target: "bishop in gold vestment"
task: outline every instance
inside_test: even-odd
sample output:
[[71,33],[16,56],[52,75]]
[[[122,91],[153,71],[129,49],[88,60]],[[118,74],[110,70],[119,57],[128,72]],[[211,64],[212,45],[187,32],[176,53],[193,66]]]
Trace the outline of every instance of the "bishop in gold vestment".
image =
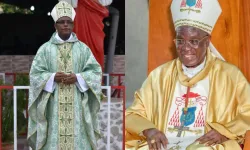
[[[171,101],[174,91],[176,80],[180,81],[182,85],[191,86],[203,78],[208,77],[210,86],[209,93],[208,107],[205,122],[205,128],[206,132],[212,129],[216,130],[230,139],[227,142],[213,146],[218,150],[240,150],[239,143],[243,143],[245,131],[250,129],[250,87],[248,82],[244,76],[238,68],[215,57],[208,51],[206,65],[202,71],[193,78],[189,78],[183,73],[180,60],[176,59],[161,66],[152,71],[142,86],[136,93],[134,102],[131,107],[126,110],[126,148],[145,147],[141,149],[147,149],[146,142],[139,134],[145,129],[156,128],[164,132],[166,130],[169,110],[171,105]],[[207,150],[209,150],[208,146]]]
[[[240,144],[244,143],[244,137],[247,130],[250,130],[250,87],[248,81],[237,67],[225,61],[209,40],[213,28],[221,12],[221,9],[217,0],[209,0],[197,1],[185,0],[174,0],[171,5],[171,9],[176,32],[176,37],[175,41],[178,55],[179,57],[160,66],[151,72],[142,86],[135,94],[135,98],[133,103],[126,111],[125,126],[126,132],[125,139],[126,145],[126,149],[131,150],[139,149],[140,150],[147,150],[155,143],[160,142],[150,138],[145,133],[151,129],[156,130],[164,134],[168,142],[167,149],[172,150],[176,149],[181,150],[241,150]],[[201,137],[208,135],[211,131],[215,131],[220,138],[214,141],[215,137],[207,140],[208,142],[215,141],[211,144],[201,143]],[[152,146],[151,149],[159,149],[157,144],[157,148]]]

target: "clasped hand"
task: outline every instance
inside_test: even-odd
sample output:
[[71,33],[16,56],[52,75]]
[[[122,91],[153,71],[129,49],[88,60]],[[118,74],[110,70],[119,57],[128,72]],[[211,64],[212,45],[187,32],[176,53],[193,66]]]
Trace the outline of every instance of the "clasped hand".
[[68,84],[66,85],[70,84],[74,84],[77,80],[77,79],[76,75],[72,73],[70,74],[66,74],[62,72],[57,72],[55,75],[54,81],[58,83]]

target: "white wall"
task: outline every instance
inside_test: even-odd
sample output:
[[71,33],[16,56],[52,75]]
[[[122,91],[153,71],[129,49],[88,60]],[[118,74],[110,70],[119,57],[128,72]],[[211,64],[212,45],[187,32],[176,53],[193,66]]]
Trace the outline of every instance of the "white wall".
[[125,82],[126,88],[126,106],[130,106],[133,101],[134,93],[138,88],[140,88],[144,80],[146,79],[147,75],[147,69],[148,47],[148,0],[125,0],[125,53],[125,68],[126,66],[125,73],[126,77],[125,78],[126,84]]

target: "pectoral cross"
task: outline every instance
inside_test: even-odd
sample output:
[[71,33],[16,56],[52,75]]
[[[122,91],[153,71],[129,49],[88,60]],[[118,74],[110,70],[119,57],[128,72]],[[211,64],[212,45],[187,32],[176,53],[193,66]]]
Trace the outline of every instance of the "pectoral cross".
[[177,138],[178,137],[180,137],[183,131],[188,131],[189,129],[189,127],[185,127],[184,124],[185,122],[188,109],[188,101],[189,97],[190,87],[188,87],[187,90],[187,94],[185,102],[184,112],[184,116],[182,122],[181,121],[181,126],[176,126],[173,128],[178,130]]
[[62,7],[58,6],[58,10],[60,10],[60,9],[64,11],[65,14],[67,9],[70,11],[71,9],[67,7],[66,7],[64,3],[62,3],[63,6]]
[[188,131],[189,129],[189,127],[186,127],[182,125],[180,126],[176,126],[173,128],[178,130],[178,132],[177,137],[181,137],[182,132],[184,131]]

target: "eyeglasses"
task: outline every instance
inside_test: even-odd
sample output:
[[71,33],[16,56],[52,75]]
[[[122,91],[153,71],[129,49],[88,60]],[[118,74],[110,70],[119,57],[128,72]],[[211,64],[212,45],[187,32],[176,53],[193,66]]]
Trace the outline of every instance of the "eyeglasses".
[[65,24],[65,23],[69,25],[73,25],[73,21],[67,20],[59,20],[61,21],[57,21],[56,23],[61,25]]
[[187,42],[191,47],[195,48],[199,48],[198,47],[201,41],[205,39],[207,37],[209,37],[209,35],[204,36],[201,40],[200,38],[200,40],[196,39],[187,40],[183,39],[174,39],[174,41],[176,45],[176,47],[181,47],[185,45]]

